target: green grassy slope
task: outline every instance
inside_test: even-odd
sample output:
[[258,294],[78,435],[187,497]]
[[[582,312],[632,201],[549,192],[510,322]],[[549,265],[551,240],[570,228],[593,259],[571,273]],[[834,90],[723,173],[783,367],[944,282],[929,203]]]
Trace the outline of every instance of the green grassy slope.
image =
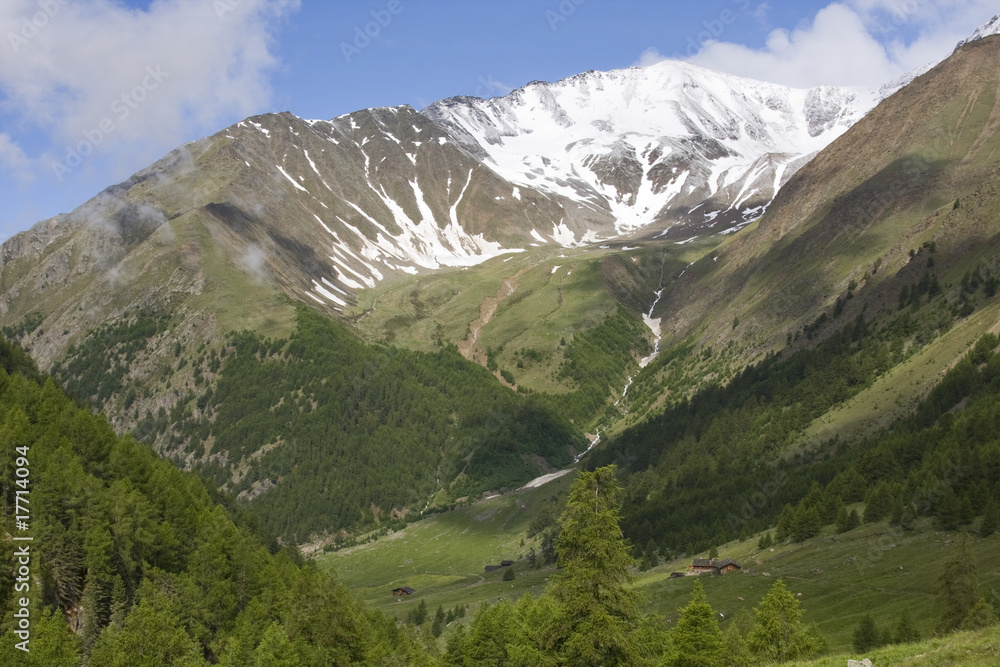
[[[527,538],[528,528],[540,515],[557,516],[562,507],[558,501],[575,475],[567,474],[542,486],[503,495],[431,516],[373,541],[316,556],[320,567],[336,572],[337,577],[369,604],[401,618],[422,600],[426,600],[432,611],[440,604],[449,609],[457,605],[477,604],[529,590],[540,593],[552,568],[531,570],[525,561],[530,549],[541,550],[541,536]],[[484,567],[507,559],[517,561],[514,567],[517,576],[514,582],[502,581],[503,572],[485,573]],[[394,599],[391,590],[402,586],[410,586],[418,591],[412,598]]]
[[[701,576],[710,605],[721,615],[722,628],[740,608],[753,609],[777,578],[783,578],[792,592],[800,593],[806,621],[816,623],[834,653],[850,651],[855,626],[863,615],[871,612],[879,628],[894,627],[905,609],[923,637],[931,637],[938,622],[937,584],[943,565],[955,555],[960,533],[938,530],[926,519],[907,532],[886,523],[867,524],[841,535],[828,525],[821,535],[798,544],[788,542],[763,551],[757,548],[758,537],[719,546],[719,558],[732,558],[743,565],[742,572],[720,577]],[[549,504],[555,491],[564,492],[571,477],[567,476],[538,489],[487,500],[410,525],[406,529],[363,545],[317,556],[321,568],[334,570],[343,582],[368,603],[401,619],[424,600],[431,611],[440,606],[475,605],[501,598],[540,593],[548,579],[559,571],[552,566],[533,570],[522,560],[515,564],[516,579],[503,582],[502,572],[484,573],[483,566],[505,558],[516,559],[539,547],[539,538],[527,538],[527,528],[540,509]],[[636,588],[642,593],[647,610],[662,615],[669,625],[689,599],[695,578],[670,579],[671,571],[686,571],[691,558],[680,557],[638,574]],[[985,538],[969,537],[969,547],[978,566],[980,595],[1000,588],[1000,535]],[[392,597],[392,588],[410,585],[417,593],[401,600]]]
[[[994,667],[1000,657],[1000,627],[995,626],[976,632],[964,632],[915,643],[898,645],[875,650],[865,655],[875,665],[891,665],[901,667],[930,667],[945,666],[968,667]],[[852,651],[805,662],[786,663],[791,667],[842,667],[850,659],[858,660],[862,657]]]
[[[961,533],[936,530],[931,521],[923,521],[910,532],[889,526],[887,522],[868,524],[839,535],[829,525],[821,535],[799,544],[787,543],[762,551],[757,548],[757,537],[743,542],[733,542],[719,547],[719,558],[732,557],[744,566],[743,572],[719,577],[701,577],[712,608],[729,618],[741,608],[752,609],[777,577],[781,577],[795,594],[800,594],[806,622],[815,622],[835,653],[851,649],[853,631],[864,614],[871,613],[879,628],[895,628],[904,609],[924,638],[933,635],[938,619],[937,585],[943,565],[956,555]],[[647,596],[651,608],[669,618],[676,618],[676,609],[685,605],[690,596],[691,579],[667,579],[670,571],[687,569],[690,559],[677,559],[640,576],[638,584]],[[969,537],[969,547],[979,568],[979,593],[986,596],[1000,586],[1000,537],[985,538]]]

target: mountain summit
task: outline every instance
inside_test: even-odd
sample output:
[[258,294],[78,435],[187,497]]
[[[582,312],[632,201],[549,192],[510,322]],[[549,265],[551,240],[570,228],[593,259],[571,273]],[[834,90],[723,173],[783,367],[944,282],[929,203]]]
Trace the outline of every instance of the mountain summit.
[[443,99],[422,112],[509,182],[533,188],[565,202],[566,217],[554,222],[559,233],[548,237],[575,241],[634,234],[679,236],[724,231],[759,217],[784,181],[811,156],[839,136],[877,103],[876,92],[824,87],[802,90],[726,75],[669,59],[647,67],[603,72],[588,72],[554,83],[534,82],[501,98],[487,100],[465,97]]

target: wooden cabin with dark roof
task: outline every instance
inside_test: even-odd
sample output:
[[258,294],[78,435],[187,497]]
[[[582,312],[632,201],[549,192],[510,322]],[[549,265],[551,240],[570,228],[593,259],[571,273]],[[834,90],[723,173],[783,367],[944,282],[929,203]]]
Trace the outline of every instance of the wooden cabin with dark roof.
[[733,572],[740,571],[741,567],[738,563],[731,559],[727,558],[719,563],[717,568],[719,574],[727,574]]
[[693,559],[692,564],[688,569],[687,576],[695,576],[708,573],[711,574],[726,574],[741,570],[741,566],[732,559],[728,558],[722,561],[714,559]]

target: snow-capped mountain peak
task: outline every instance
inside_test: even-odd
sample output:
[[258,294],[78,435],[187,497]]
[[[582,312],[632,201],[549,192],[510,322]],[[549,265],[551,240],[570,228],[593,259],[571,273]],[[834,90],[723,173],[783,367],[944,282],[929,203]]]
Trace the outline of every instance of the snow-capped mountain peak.
[[[508,181],[575,202],[589,213],[586,221],[566,220],[565,224],[579,235],[592,230],[595,217],[611,223],[605,234],[668,233],[671,227],[713,226],[717,232],[758,217],[783,183],[807,157],[822,149],[871,109],[877,100],[876,92],[827,87],[803,90],[722,74],[683,62],[666,60],[647,67],[581,74],[554,83],[534,82],[499,99],[451,98],[432,104],[422,112]],[[703,207],[694,218],[687,215],[697,206]]]

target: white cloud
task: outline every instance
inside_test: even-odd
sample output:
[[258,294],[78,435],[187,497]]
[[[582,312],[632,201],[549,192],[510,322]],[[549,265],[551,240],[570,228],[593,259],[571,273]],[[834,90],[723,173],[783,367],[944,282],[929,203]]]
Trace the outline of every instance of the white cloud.
[[252,244],[247,247],[246,251],[238,261],[239,265],[246,271],[254,276],[259,280],[265,280],[268,276],[268,259],[266,254],[257,244]]
[[[688,61],[708,68],[751,78],[800,87],[833,85],[874,87],[892,80],[905,73],[945,58],[960,40],[965,38],[997,12],[995,0],[845,0],[832,3],[820,10],[811,21],[792,30],[778,29],[769,33],[765,47],[757,49],[733,42],[707,41]],[[647,65],[664,58],[654,49],[647,49],[636,64]]]
[[649,47],[642,53],[640,57],[632,66],[639,67],[645,67],[662,61],[666,59],[655,47]]
[[31,169],[30,161],[24,152],[11,138],[8,134],[0,132],[0,169],[12,172],[19,183],[25,183],[33,179],[33,175]]
[[722,42],[710,42],[691,61],[712,69],[724,69],[740,75],[770,80],[794,86],[806,87],[819,84],[875,86],[893,78],[893,69],[884,48],[868,31],[859,15],[844,5],[832,4],[818,12],[811,24],[791,31],[781,29],[772,31],[768,37],[765,48],[757,50],[741,45]]
[[0,5],[0,118],[8,127],[17,126],[16,136],[33,136],[33,145],[50,144],[37,151],[51,150],[56,159],[65,159],[66,145],[93,144],[93,154],[124,154],[130,169],[137,168],[199,131],[215,131],[221,120],[261,111],[271,97],[267,78],[276,65],[272,50],[272,36],[284,16],[298,7],[298,0],[154,0],[146,11],[129,9],[112,0],[4,0]]

